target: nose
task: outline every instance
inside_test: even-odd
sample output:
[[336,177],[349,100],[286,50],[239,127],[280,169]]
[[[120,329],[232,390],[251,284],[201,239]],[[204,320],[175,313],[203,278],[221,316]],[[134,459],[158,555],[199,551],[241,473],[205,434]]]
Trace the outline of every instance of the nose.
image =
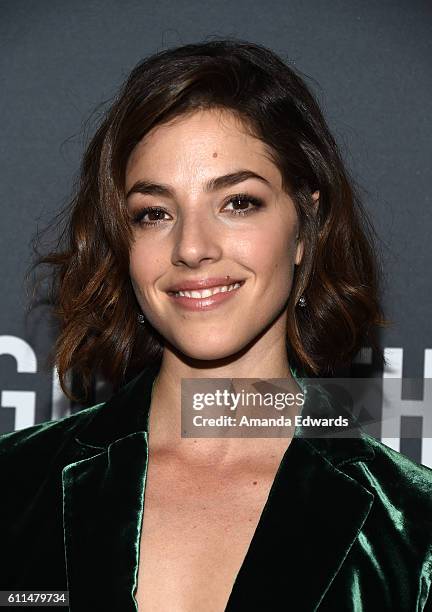
[[195,214],[185,215],[177,227],[177,231],[174,237],[174,244],[172,252],[172,261],[173,265],[180,266],[182,265],[193,268],[199,267],[203,261],[216,261],[221,258],[222,250],[222,242],[220,234],[212,224],[210,219],[204,216],[200,219],[199,214],[195,212]]

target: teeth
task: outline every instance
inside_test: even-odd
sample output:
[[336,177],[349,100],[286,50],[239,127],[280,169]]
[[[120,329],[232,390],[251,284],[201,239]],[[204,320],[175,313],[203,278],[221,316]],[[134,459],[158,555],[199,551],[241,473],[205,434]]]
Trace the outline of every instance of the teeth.
[[222,286],[211,288],[206,289],[198,291],[199,290],[187,291],[181,291],[175,292],[175,296],[179,296],[198,299],[206,298],[216,294],[220,292],[228,292],[240,287],[240,283],[236,283],[226,286]]

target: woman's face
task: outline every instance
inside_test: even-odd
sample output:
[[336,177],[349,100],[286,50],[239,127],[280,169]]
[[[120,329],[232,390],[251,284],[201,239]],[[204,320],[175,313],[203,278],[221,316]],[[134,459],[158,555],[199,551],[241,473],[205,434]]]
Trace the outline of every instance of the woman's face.
[[[206,360],[227,357],[236,353],[258,337],[286,334],[286,303],[291,289],[294,265],[300,263],[303,246],[297,239],[298,219],[293,201],[282,189],[282,177],[261,141],[247,134],[239,119],[227,111],[206,110],[179,117],[167,124],[155,127],[136,147],[127,162],[126,187],[128,209],[133,219],[134,238],[130,254],[130,275],[136,295],[144,315],[166,340],[187,356]],[[186,289],[187,283],[214,279],[219,288],[240,280],[242,285],[231,292],[223,291],[212,297],[189,293],[182,296],[170,294],[174,287]]]

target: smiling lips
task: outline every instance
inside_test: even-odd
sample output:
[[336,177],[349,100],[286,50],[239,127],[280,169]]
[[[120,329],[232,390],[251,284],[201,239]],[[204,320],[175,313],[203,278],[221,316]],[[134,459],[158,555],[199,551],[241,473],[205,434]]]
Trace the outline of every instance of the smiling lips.
[[[206,280],[189,283],[183,283],[182,288],[177,290],[171,290],[167,293],[174,301],[174,303],[190,310],[206,310],[211,309],[230,298],[237,293],[245,281],[237,281],[228,285],[217,285],[213,284],[215,279],[206,279]],[[197,285],[202,288],[190,288],[191,285]]]
[[182,281],[171,286],[167,291],[170,292],[187,291],[198,290],[215,287],[223,286],[231,284],[238,282],[245,282],[243,281],[232,277],[228,275],[227,276],[205,278],[193,280],[191,279]]

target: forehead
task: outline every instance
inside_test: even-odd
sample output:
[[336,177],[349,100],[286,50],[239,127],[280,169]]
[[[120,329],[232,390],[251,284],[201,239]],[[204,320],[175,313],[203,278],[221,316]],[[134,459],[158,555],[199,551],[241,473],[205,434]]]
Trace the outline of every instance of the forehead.
[[163,174],[165,181],[167,172],[173,180],[178,174],[223,173],[241,167],[264,173],[269,180],[280,182],[281,178],[278,169],[272,160],[269,147],[253,134],[251,128],[234,113],[222,109],[198,110],[178,117],[166,123],[156,126],[141,140],[132,152],[128,160],[126,170],[126,179],[127,185],[149,174],[153,180]]

